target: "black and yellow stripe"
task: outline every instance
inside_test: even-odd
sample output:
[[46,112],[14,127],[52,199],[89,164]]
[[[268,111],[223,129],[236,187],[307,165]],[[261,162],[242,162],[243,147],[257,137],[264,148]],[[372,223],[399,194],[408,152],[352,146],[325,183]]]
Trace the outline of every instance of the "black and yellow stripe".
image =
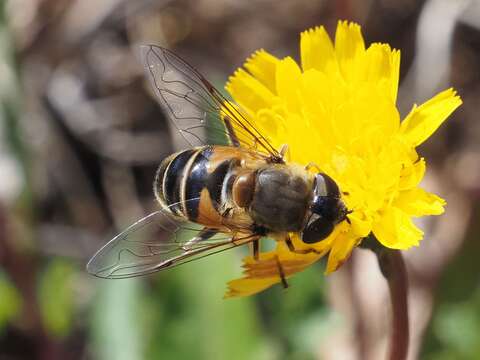
[[[155,195],[162,207],[173,214],[195,222],[199,220],[200,213],[205,207],[205,202],[208,201],[211,209],[216,212],[215,216],[221,216],[218,211],[228,193],[228,178],[233,165],[238,163],[238,159],[225,159],[220,162],[210,162],[215,152],[215,147],[207,146],[185,150],[174,154],[164,160],[157,171],[154,184]],[[209,194],[206,200],[205,193]]]

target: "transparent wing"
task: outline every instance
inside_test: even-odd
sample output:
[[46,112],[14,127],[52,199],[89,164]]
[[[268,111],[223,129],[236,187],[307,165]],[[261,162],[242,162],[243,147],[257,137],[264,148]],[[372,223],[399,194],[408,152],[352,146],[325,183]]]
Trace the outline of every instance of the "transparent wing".
[[158,98],[161,104],[167,112],[174,125],[183,136],[190,146],[199,146],[209,143],[205,136],[205,132],[214,139],[227,138],[231,144],[262,152],[278,158],[280,154],[270,143],[254,126],[240,107],[230,102],[209,82],[194,68],[167,49],[152,45],[142,45],[141,54],[147,76],[152,84]]
[[259,237],[252,234],[237,235],[233,241],[234,233],[217,233],[212,229],[203,230],[197,225],[182,221],[172,217],[167,211],[159,210],[146,216],[129,227],[111,240],[97,252],[87,264],[87,271],[96,276],[104,278],[125,278],[147,274],[168,268],[247,243]]

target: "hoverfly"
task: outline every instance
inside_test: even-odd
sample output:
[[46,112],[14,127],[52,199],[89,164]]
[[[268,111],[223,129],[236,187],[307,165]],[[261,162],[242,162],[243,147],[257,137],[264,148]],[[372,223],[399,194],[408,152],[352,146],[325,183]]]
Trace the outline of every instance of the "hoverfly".
[[[313,173],[303,166],[285,162],[285,146],[278,150],[252,124],[245,111],[230,102],[196,70],[169,50],[151,45],[140,47],[146,73],[161,104],[175,127],[187,142],[189,147],[166,158],[158,168],[154,182],[154,194],[161,208],[133,224],[102,247],[87,264],[87,270],[100,278],[123,278],[152,273],[245,244],[251,244],[254,259],[258,259],[260,239],[270,237],[278,241],[285,241],[290,251],[297,252],[289,236],[290,232],[297,232],[304,243],[311,244],[326,238],[338,223],[347,220],[347,211],[336,183],[324,173]],[[211,135],[220,135],[228,138],[229,146],[208,144],[204,139],[205,132]],[[286,286],[280,262],[279,275]],[[199,224],[201,229],[194,227],[192,223]]]

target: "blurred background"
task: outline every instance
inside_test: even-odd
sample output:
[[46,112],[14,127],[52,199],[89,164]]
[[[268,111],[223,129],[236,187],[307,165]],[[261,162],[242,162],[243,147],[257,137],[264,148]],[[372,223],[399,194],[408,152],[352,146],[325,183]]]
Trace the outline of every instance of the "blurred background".
[[99,359],[103,360],[174,359],[384,359],[389,331],[389,297],[372,253],[359,249],[341,270],[325,279],[323,261],[293,278],[287,292],[277,286],[251,298],[222,301],[226,281],[239,276],[242,251],[235,250],[145,278],[111,281],[96,279],[85,273],[85,264],[91,255],[117,232],[156,207],[152,195],[152,178],[159,162],[174,150],[164,115],[153,98],[134,53],[136,43],[152,43],[169,47],[193,64],[220,89],[228,77],[255,49],[264,48],[278,56],[291,54],[298,59],[299,32],[322,23],[332,36],[338,19],[359,21],[367,42],[387,42],[402,52],[399,107],[404,115],[414,102],[420,103],[446,87],[455,86],[465,103],[419,151],[430,165],[423,186],[447,199],[447,210],[444,216],[422,220],[426,235],[420,247],[407,252],[406,259],[410,277],[411,359],[480,359],[479,215],[480,179],[480,2],[471,0],[387,0],[287,1],[265,0],[242,1],[224,0],[0,0],[0,359]]

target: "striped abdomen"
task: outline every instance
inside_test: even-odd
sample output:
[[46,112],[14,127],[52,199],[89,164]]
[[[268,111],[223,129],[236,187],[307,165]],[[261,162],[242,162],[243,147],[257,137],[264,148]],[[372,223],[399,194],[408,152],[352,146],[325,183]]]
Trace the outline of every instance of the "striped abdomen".
[[231,174],[231,169],[237,165],[240,161],[234,156],[227,157],[218,155],[222,152],[223,147],[204,146],[181,151],[170,156],[161,163],[155,178],[154,189],[156,197],[160,204],[174,215],[183,217],[191,221],[209,225],[220,225],[222,221],[222,212],[221,205],[226,203],[225,194],[227,193],[228,179]]

